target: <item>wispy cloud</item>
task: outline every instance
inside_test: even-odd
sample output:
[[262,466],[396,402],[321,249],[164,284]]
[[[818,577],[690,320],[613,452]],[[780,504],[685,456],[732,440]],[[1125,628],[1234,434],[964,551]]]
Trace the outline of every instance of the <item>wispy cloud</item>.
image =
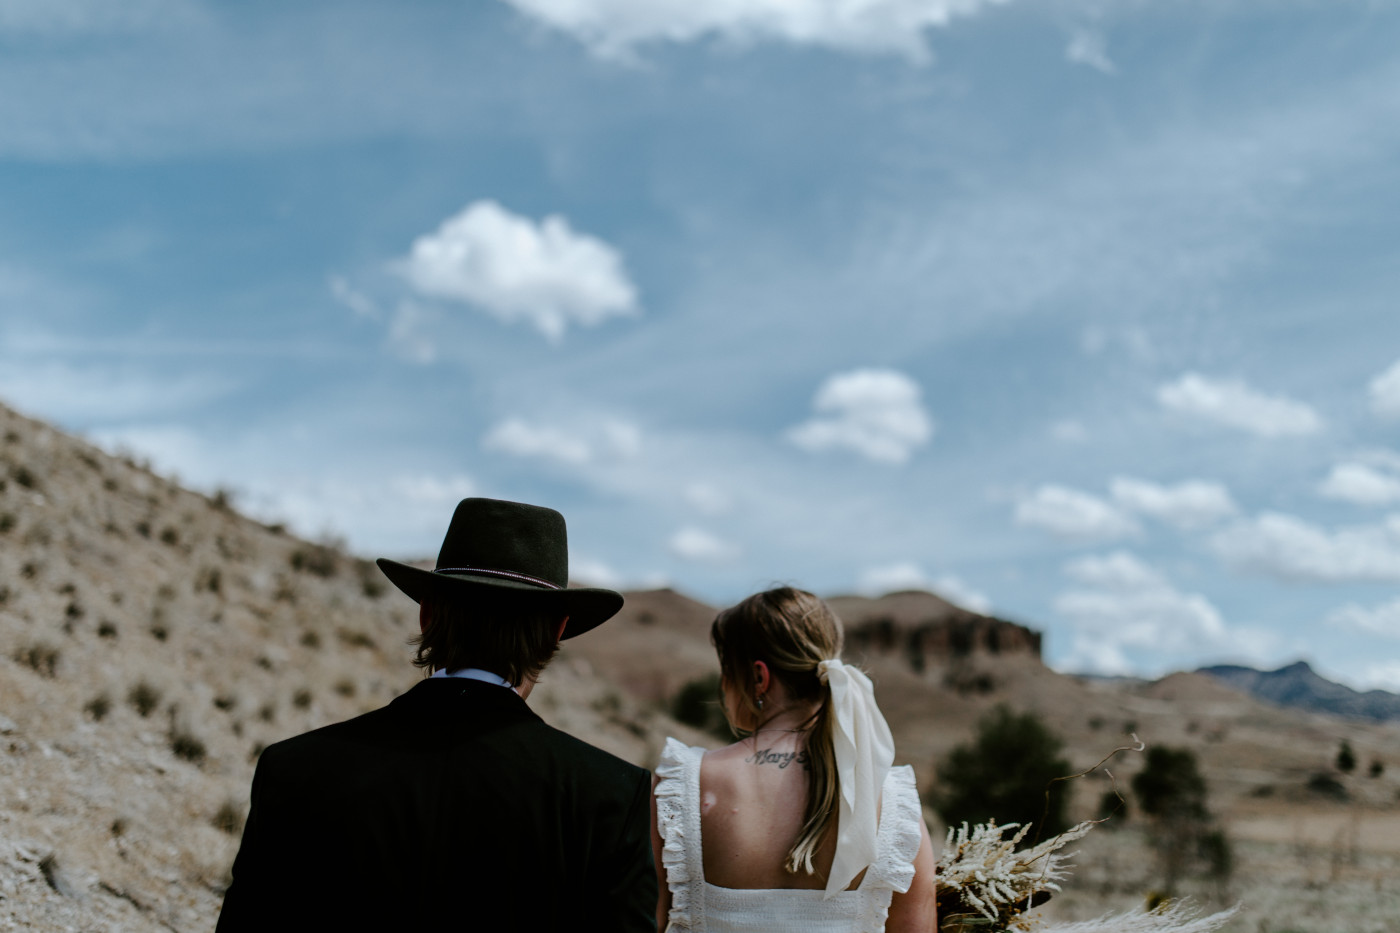
[[[1070,662],[1104,673],[1123,674],[1146,667],[1161,670],[1203,651],[1247,647],[1252,636],[1229,632],[1220,611],[1202,594],[1180,591],[1160,573],[1127,551],[1117,551],[1106,555],[1086,557],[1067,564],[1064,571],[1078,586],[1060,593],[1052,602],[1055,612],[1071,622],[1074,632]],[[1133,651],[1151,652],[1151,658],[1129,658]]]
[[1150,516],[1183,529],[1192,529],[1206,526],[1235,514],[1238,510],[1227,488],[1221,483],[1203,480],[1189,480],[1173,485],[1164,485],[1127,477],[1116,477],[1110,484],[1111,496],[1119,505],[1134,512]]
[[923,31],[948,25],[955,17],[967,16],[1007,0],[868,0],[852,4],[843,0],[730,0],[726,2],[699,2],[678,0],[507,0],[520,11],[551,27],[572,35],[602,57],[627,58],[638,45],[662,41],[681,43],[713,36],[736,42],[770,40],[863,53],[897,54],[919,63],[929,58]]
[[1368,386],[1371,405],[1374,412],[1384,417],[1400,417],[1400,359],[1386,370],[1372,379]]
[[742,550],[736,545],[706,530],[697,527],[689,526],[679,530],[669,539],[668,548],[676,556],[688,561],[714,564],[725,563],[738,559]]
[[1135,534],[1140,530],[1132,517],[1110,502],[1085,492],[1048,483],[1039,487],[1018,502],[1013,517],[1018,524],[1043,530],[1062,538],[1085,541],[1100,541],[1116,539]]
[[934,431],[934,423],[923,407],[921,387],[908,376],[898,371],[883,369],[859,369],[830,376],[818,390],[813,402],[814,417],[786,432],[788,439],[798,446],[810,451],[848,449],[872,461],[898,465],[908,461],[916,449],[927,444]]
[[1330,531],[1288,514],[1266,512],[1252,519],[1238,521],[1216,533],[1210,540],[1211,547],[1226,563],[1240,570],[1255,572],[1287,580],[1323,582],[1400,581],[1400,516],[1394,516],[1380,524],[1353,526]]
[[1071,33],[1065,52],[1066,59],[1073,63],[1085,65],[1108,75],[1115,74],[1118,68],[1108,55],[1106,38],[1100,30],[1084,27],[1077,27]]
[[1330,612],[1326,618],[1327,624],[1400,640],[1400,598],[1374,607],[1364,607],[1355,603],[1348,603]]
[[594,326],[612,317],[638,314],[637,291],[625,271],[621,254],[609,244],[591,235],[576,232],[563,216],[551,215],[538,222],[512,213],[492,200],[477,201],[443,222],[435,232],[416,238],[408,256],[396,263],[396,268],[421,296],[463,303],[484,311],[507,323],[527,322],[552,342],[561,339],[569,325]]
[[1316,433],[1323,428],[1322,418],[1307,404],[1282,396],[1265,394],[1236,379],[1213,379],[1189,371],[1173,382],[1162,385],[1157,392],[1157,399],[1167,409],[1248,432],[1263,437],[1302,436]]
[[484,448],[520,457],[545,459],[571,465],[583,465],[602,460],[634,457],[641,449],[642,437],[640,430],[630,423],[614,419],[603,420],[595,423],[579,423],[564,427],[532,421],[518,417],[510,417],[498,423],[488,431],[482,442]]
[[899,561],[894,563],[868,567],[860,573],[856,587],[861,593],[871,596],[880,596],[888,593],[906,590],[921,590],[935,593],[953,604],[980,614],[989,614],[993,608],[990,599],[956,575],[945,574],[935,578],[928,574],[921,565],[913,561]]
[[1366,463],[1344,462],[1333,466],[1331,471],[1318,487],[1318,492],[1322,497],[1368,506],[1385,506],[1400,502],[1400,476],[1379,469]]

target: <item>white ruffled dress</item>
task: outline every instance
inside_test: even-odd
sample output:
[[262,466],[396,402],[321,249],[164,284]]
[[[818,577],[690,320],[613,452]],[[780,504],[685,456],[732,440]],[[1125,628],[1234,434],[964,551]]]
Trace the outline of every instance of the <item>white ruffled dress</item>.
[[920,846],[921,811],[912,767],[892,767],[883,784],[876,857],[857,888],[828,896],[820,889],[730,889],[709,884],[704,878],[701,842],[700,767],[705,748],[687,746],[669,737],[656,770],[656,797],[658,828],[663,842],[662,859],[672,900],[668,930],[680,933],[883,933],[893,892],[907,892],[914,876],[914,860]]

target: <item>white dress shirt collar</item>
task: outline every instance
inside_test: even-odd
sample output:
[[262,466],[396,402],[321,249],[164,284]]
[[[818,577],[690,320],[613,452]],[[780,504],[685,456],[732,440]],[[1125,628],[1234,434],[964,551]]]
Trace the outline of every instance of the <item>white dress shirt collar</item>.
[[460,678],[480,681],[508,688],[514,690],[514,686],[506,679],[492,672],[476,668],[463,668],[450,672],[441,669],[434,672],[430,677],[435,678]]

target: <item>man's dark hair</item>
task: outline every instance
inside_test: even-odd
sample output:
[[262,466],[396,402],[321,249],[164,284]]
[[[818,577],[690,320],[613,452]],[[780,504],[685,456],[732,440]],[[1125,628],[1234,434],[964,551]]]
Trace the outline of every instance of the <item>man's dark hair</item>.
[[469,601],[424,598],[423,604],[427,611],[427,624],[423,633],[411,640],[418,646],[414,664],[421,668],[455,671],[464,668],[478,668],[497,674],[517,687],[528,679],[536,679],[558,650],[557,627],[563,616],[560,612],[521,608],[519,604],[504,600],[476,599]]

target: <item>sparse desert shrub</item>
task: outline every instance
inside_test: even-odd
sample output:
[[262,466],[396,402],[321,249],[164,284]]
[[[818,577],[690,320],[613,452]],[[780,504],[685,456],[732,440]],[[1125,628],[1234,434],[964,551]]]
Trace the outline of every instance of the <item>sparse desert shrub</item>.
[[375,648],[375,642],[369,635],[364,632],[341,628],[337,633],[339,638],[347,645],[353,647]]
[[30,668],[42,676],[51,678],[56,676],[56,669],[61,656],[58,648],[42,643],[33,643],[17,649],[14,658],[17,662]]
[[222,587],[222,576],[219,567],[206,567],[197,575],[194,586],[196,592],[207,591],[216,595],[221,593]]
[[316,631],[308,630],[303,632],[300,638],[300,644],[309,648],[316,649],[321,646],[321,640],[320,636]]
[[1003,704],[981,719],[973,742],[955,747],[938,766],[938,784],[930,801],[949,827],[966,822],[973,825],[995,820],[1000,826],[1009,823],[1034,823],[1039,838],[1049,838],[1069,828],[1064,815],[1068,797],[1068,783],[1050,783],[1070,773],[1070,764],[1060,755],[1064,744],[1034,713],[1016,713]]
[[237,704],[237,699],[235,695],[231,694],[222,694],[215,697],[212,702],[215,707],[224,712],[229,712],[233,710]]
[[36,562],[30,561],[22,565],[20,572],[22,578],[27,579],[32,579],[37,576],[39,568]]
[[334,689],[336,693],[344,697],[353,697],[356,691],[356,687],[353,681],[347,678],[335,682]]
[[99,694],[91,699],[83,706],[84,711],[97,721],[103,720],[110,710],[111,704],[110,698],[105,692]]
[[179,533],[177,529],[172,526],[167,526],[160,532],[160,539],[163,543],[173,546],[179,544]]
[[109,620],[103,619],[99,624],[97,630],[98,637],[115,639],[119,633],[115,624]]
[[258,711],[258,718],[265,722],[271,722],[275,719],[276,711],[275,705],[271,702],[267,702],[260,707]]
[[1343,773],[1348,774],[1354,770],[1357,762],[1355,754],[1348,741],[1344,739],[1341,742],[1335,761],[1336,768]]
[[732,741],[732,737],[720,703],[720,678],[718,673],[712,673],[692,680],[683,685],[674,697],[671,706],[672,715],[680,722]]
[[262,742],[256,742],[252,747],[250,751],[249,758],[250,763],[256,763],[267,746]]
[[157,641],[164,642],[168,639],[169,633],[168,627],[162,622],[157,621],[150,626],[149,632]]
[[1144,769],[1133,777],[1132,788],[1141,811],[1152,819],[1151,837],[1158,854],[1159,866],[1164,876],[1164,889],[1168,895],[1174,895],[1178,882],[1191,866],[1193,860],[1210,854],[1205,840],[1213,831],[1209,828],[1212,818],[1206,806],[1207,788],[1198,766],[1196,754],[1188,749],[1176,749],[1164,746],[1148,748]]
[[1378,759],[1372,759],[1368,769],[1368,775],[1372,778],[1378,778],[1384,773],[1385,767],[1382,761]]
[[122,817],[115,817],[110,825],[109,830],[113,837],[120,837],[125,834],[128,824],[126,819]]
[[172,725],[168,738],[169,745],[172,752],[177,757],[198,764],[204,760],[207,754],[205,743],[186,728]]
[[1103,825],[1112,828],[1122,826],[1129,818],[1130,809],[1126,800],[1113,790],[1107,790],[1100,797],[1096,819],[1109,821]]
[[273,667],[273,661],[265,655],[261,655],[256,658],[255,662],[260,668],[271,671]]
[[77,601],[72,601],[67,606],[65,610],[65,615],[67,619],[74,621],[81,619],[85,614],[83,607]]
[[1324,773],[1318,773],[1311,776],[1307,782],[1306,787],[1308,791],[1319,796],[1344,802],[1349,796],[1344,785],[1332,775]]
[[265,526],[270,533],[279,536],[285,534],[286,530],[285,523],[277,522]]
[[299,709],[308,709],[312,702],[312,694],[308,689],[302,688],[296,691],[293,695],[292,700],[294,706]]
[[370,577],[366,577],[361,582],[362,593],[368,598],[373,599],[377,599],[384,595],[386,588],[383,583]]
[[7,533],[17,526],[17,519],[13,513],[6,512],[0,514],[0,533]]
[[161,691],[144,679],[139,681],[130,688],[127,695],[127,701],[143,718],[149,716],[160,704],[162,697]]
[[289,563],[294,570],[325,578],[333,577],[336,573],[338,564],[336,552],[331,548],[324,545],[311,545],[294,550],[289,557]]
[[210,503],[216,510],[223,511],[227,511],[232,508],[235,498],[235,493],[231,490],[222,486],[215,489],[214,493],[210,498]]
[[236,836],[241,832],[244,820],[241,808],[231,799],[226,799],[211,818],[211,825],[231,836]]
[[16,484],[27,489],[35,489],[38,484],[35,474],[27,467],[23,465],[19,465],[12,470],[11,476]]
[[0,586],[0,605],[6,604],[9,600],[12,594],[11,589],[7,586]]
[[135,530],[141,537],[149,539],[151,534],[151,527],[148,521],[143,520],[137,522],[134,527]]

